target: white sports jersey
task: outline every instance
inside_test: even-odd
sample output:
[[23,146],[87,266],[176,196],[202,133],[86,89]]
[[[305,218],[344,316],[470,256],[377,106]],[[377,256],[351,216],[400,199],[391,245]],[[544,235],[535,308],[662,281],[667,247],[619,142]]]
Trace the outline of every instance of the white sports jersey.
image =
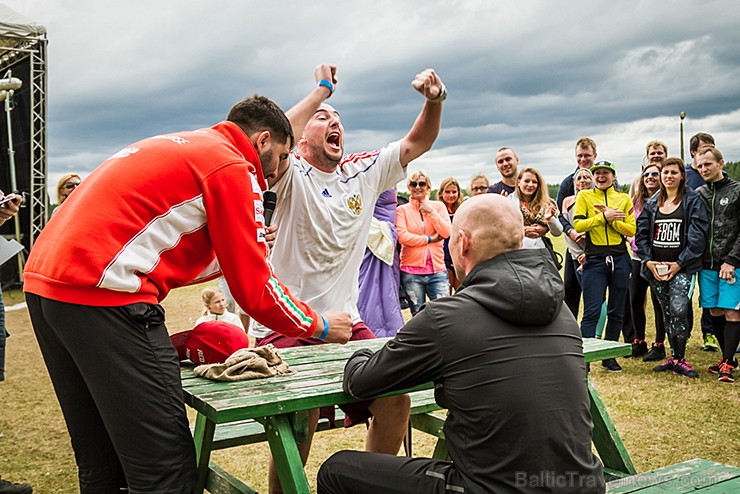
[[[405,178],[406,170],[400,163],[400,140],[378,151],[344,156],[335,172],[329,173],[318,170],[297,154],[291,154],[291,167],[273,188],[277,194],[277,203],[273,221],[278,225],[277,236],[271,255],[271,261],[275,274],[292,293],[320,313],[331,311],[348,311],[355,324],[361,320],[357,307],[359,270],[365,250],[374,208],[379,195]],[[251,335],[258,338],[265,337],[270,331],[256,323],[250,331]]]

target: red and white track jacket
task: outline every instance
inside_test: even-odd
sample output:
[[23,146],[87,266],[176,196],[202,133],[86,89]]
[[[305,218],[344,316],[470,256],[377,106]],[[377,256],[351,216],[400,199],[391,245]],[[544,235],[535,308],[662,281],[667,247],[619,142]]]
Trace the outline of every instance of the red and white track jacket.
[[172,288],[214,279],[223,273],[239,306],[259,322],[289,336],[309,337],[313,334],[320,319],[310,307],[294,298],[273,274],[264,237],[262,191],[266,188],[257,153],[245,133],[234,123],[222,122],[211,128],[157,136],[140,141],[120,151],[101,164],[64,203],[35,242],[25,269],[25,291],[63,302],[95,306],[118,306],[141,302],[160,303]]

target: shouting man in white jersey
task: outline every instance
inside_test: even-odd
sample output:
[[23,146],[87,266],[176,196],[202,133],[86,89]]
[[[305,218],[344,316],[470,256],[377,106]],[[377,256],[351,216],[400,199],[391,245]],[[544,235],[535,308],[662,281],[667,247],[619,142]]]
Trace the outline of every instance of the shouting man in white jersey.
[[[288,162],[281,162],[277,175],[271,185],[278,197],[274,220],[278,228],[271,259],[275,272],[290,290],[320,312],[328,309],[348,311],[353,317],[353,339],[375,338],[372,332],[361,319],[357,307],[359,270],[366,245],[374,207],[379,195],[405,178],[407,164],[430,149],[439,133],[443,102],[447,94],[444,84],[432,69],[423,70],[411,84],[425,99],[420,113],[407,135],[379,150],[344,156],[344,131],[338,111],[324,102],[333,92],[337,82],[335,66],[321,65],[315,69],[316,88],[287,113],[295,135],[300,138]],[[369,421],[366,450],[397,455],[405,433],[409,409],[409,397],[402,395],[379,399],[345,408],[347,426]],[[272,343],[278,348],[314,344],[310,339],[284,337],[279,332],[257,327],[252,332],[260,344]],[[310,449],[310,441],[320,413],[316,409],[310,416],[311,431],[309,442],[299,447],[304,464]],[[270,476],[270,492],[281,492],[277,473],[271,463]]]

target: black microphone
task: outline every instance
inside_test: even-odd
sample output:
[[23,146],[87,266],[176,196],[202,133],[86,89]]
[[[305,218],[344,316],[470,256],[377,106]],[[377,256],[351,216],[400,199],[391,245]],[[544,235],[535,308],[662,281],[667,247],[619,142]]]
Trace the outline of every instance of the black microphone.
[[276,206],[276,200],[277,196],[275,192],[270,190],[263,192],[264,221],[265,227],[270,226],[272,217]]

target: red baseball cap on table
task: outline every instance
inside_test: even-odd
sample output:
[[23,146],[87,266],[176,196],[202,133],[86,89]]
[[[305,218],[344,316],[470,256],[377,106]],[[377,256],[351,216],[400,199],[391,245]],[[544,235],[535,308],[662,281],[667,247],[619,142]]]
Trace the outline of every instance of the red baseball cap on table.
[[191,330],[175,333],[170,336],[173,345],[177,351],[180,360],[190,360],[197,364],[223,363],[226,359],[239,349],[249,347],[249,339],[244,330],[233,324],[222,321],[207,321],[199,324]]

